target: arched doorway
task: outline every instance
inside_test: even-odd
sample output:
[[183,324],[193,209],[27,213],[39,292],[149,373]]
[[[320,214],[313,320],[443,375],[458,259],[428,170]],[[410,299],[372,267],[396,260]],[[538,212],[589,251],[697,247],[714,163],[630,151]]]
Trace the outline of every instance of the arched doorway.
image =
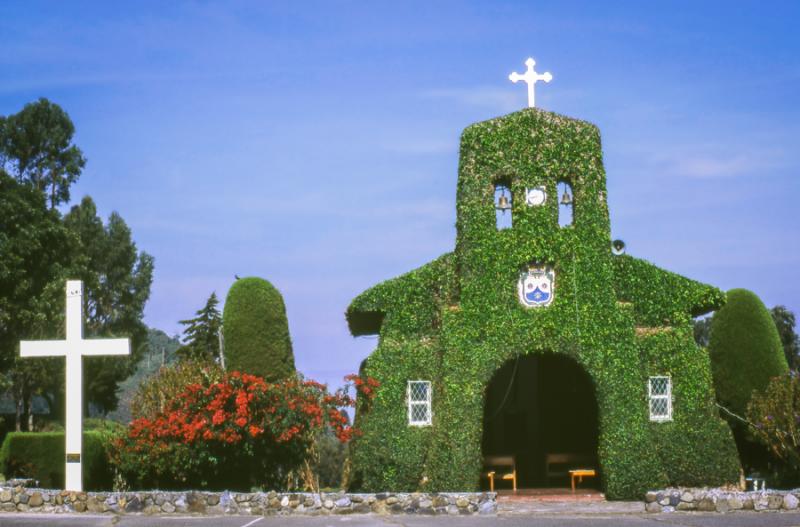
[[[484,456],[515,455],[519,487],[558,487],[569,486],[568,470],[572,468],[597,468],[598,422],[597,406],[593,382],[583,368],[575,361],[567,356],[552,354],[536,354],[511,359],[496,372],[486,389],[484,409],[482,451]],[[583,485],[589,487],[599,487],[599,478],[590,478]]]

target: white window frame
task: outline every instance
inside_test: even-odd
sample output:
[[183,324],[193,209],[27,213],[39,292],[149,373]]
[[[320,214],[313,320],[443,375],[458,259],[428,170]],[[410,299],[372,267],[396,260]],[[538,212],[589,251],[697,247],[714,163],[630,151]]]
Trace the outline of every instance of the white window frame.
[[[651,422],[663,422],[672,421],[673,417],[672,390],[672,381],[670,376],[662,375],[660,376],[651,376],[648,380],[648,409]],[[664,400],[666,403],[666,414],[653,414],[653,400]],[[666,379],[666,394],[653,394],[653,387],[654,381]]]
[[[409,426],[431,426],[432,422],[432,385],[431,381],[421,380],[409,380],[407,384],[407,406],[408,422]],[[425,399],[412,399],[413,390],[412,386],[419,383],[423,383],[427,386]],[[427,419],[419,420],[414,420],[413,408],[423,406],[426,411],[426,415]]]

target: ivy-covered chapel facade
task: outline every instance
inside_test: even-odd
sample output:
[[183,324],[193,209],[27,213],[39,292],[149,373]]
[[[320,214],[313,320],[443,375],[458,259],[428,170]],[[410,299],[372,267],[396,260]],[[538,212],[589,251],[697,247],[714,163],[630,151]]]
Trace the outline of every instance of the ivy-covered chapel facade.
[[[495,410],[507,407],[513,379],[520,378],[520,362],[538,357],[540,370],[552,359],[566,360],[585,376],[593,396],[574,408],[558,411],[562,396],[537,395],[569,427],[569,416],[581,412],[580,405],[592,406],[597,426],[593,453],[601,487],[611,499],[640,497],[645,490],[673,485],[716,485],[738,481],[739,461],[730,430],[715,408],[709,357],[693,340],[692,318],[719,308],[726,298],[718,289],[658,268],[642,259],[612,253],[605,181],[599,130],[592,124],[532,108],[469,126],[461,137],[457,201],[457,237],[455,250],[413,271],[377,285],[358,296],[348,308],[347,319],[352,335],[379,335],[378,347],[362,364],[362,374],[376,378],[381,384],[369,407],[359,407],[356,420],[363,433],[352,445],[352,486],[365,490],[478,490]],[[514,449],[523,449],[528,438],[563,426],[544,422],[548,409],[530,417],[532,432],[509,433],[514,422],[507,419],[505,436],[514,435]],[[572,216],[570,225],[559,225],[559,185],[567,185]],[[511,220],[509,228],[498,229],[496,193],[508,190],[501,215]],[[542,452],[560,451],[560,444],[543,441],[531,466],[542,461]],[[527,389],[549,373],[519,381],[516,389]],[[500,402],[488,403],[492,391],[500,393]],[[510,380],[493,389],[495,376]],[[524,412],[525,398],[513,402]]]

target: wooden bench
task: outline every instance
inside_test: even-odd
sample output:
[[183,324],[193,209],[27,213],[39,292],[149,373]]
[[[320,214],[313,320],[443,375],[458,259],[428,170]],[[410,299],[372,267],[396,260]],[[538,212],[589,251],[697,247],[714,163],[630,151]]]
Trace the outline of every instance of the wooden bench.
[[495,479],[508,480],[512,481],[512,488],[515,493],[517,489],[517,476],[514,456],[486,456],[484,459],[485,476],[489,479],[490,487],[490,491],[493,492],[495,485]]
[[597,472],[593,469],[575,469],[569,471],[571,478],[572,493],[575,493],[576,489],[576,478],[578,479],[578,483],[582,483],[583,477],[595,477]]
[[583,467],[590,467],[594,465],[594,461],[591,456],[573,453],[548,453],[545,457],[545,473],[548,483],[552,479],[560,478],[565,479],[571,476],[570,471],[576,469],[586,469]]

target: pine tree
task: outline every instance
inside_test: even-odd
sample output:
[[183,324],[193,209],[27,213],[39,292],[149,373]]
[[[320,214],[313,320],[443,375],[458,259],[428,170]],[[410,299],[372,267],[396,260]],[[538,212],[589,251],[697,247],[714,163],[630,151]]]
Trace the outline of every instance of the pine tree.
[[219,331],[222,321],[222,316],[217,307],[219,303],[216,293],[212,292],[204,307],[196,312],[196,316],[192,319],[182,320],[178,322],[185,326],[182,339],[184,346],[177,350],[178,355],[183,359],[203,360],[210,361],[219,358]]
[[783,346],[785,356],[790,369],[800,370],[800,339],[795,331],[796,321],[795,314],[784,306],[780,305],[772,308],[771,313],[777,328],[781,342]]

